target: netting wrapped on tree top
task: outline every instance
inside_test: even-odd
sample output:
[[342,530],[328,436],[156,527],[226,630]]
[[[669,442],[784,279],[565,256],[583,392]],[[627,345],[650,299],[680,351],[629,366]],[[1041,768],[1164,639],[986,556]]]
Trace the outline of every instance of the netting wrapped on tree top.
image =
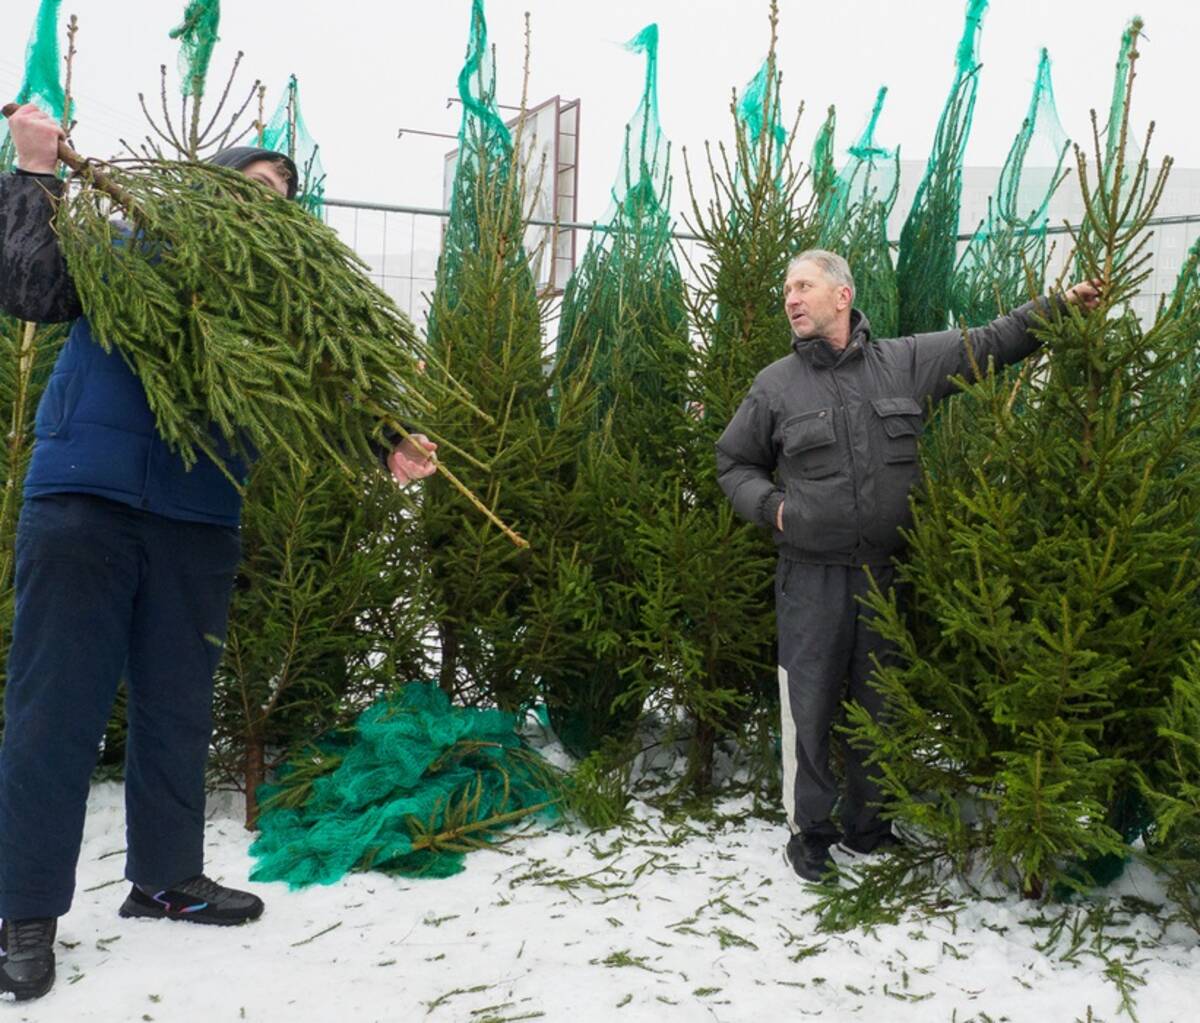
[[664,405],[682,405],[686,359],[687,327],[682,277],[674,256],[670,207],[669,145],[660,127],[657,96],[658,25],[650,24],[627,45],[630,50],[647,55],[644,87],[636,112],[626,126],[620,169],[611,193],[613,202],[608,222],[595,233],[564,293],[557,344],[569,375],[585,366],[589,382],[599,389],[596,404],[598,422],[620,403],[617,421],[622,439],[645,446],[658,434],[651,418],[664,414]]
[[[63,121],[66,97],[60,74],[60,53],[58,35],[58,19],[61,0],[41,0],[27,46],[24,70],[21,86],[14,98],[18,104],[34,103],[56,120]],[[0,121],[0,172],[11,170],[15,157],[6,121]]]
[[[740,97],[735,95],[731,110],[735,131],[734,146],[706,146],[711,198],[701,207],[688,169],[691,209],[687,225],[703,239],[705,259],[691,263],[695,281],[689,310],[693,329],[699,336],[701,363],[694,381],[697,403],[703,407],[702,423],[713,443],[746,395],[757,371],[786,354],[791,334],[780,294],[789,258],[817,241],[816,203],[811,196],[801,194],[806,177],[793,153],[800,112],[790,129],[782,127],[781,77],[775,55],[773,34],[771,52]],[[710,456],[703,463],[715,496],[715,463]],[[752,94],[761,114],[747,118]]]
[[978,81],[978,53],[983,17],[989,0],[968,0],[965,27],[956,52],[956,76],[938,125],[925,173],[901,232],[897,269],[899,309],[898,330],[905,335],[945,329],[949,321],[951,283],[957,255],[956,242],[960,208],[963,159],[972,121]]
[[202,98],[213,51],[218,38],[220,15],[220,0],[189,0],[185,9],[182,22],[169,33],[170,38],[180,40],[179,68],[181,79],[181,89],[183,96],[198,100]]
[[[748,157],[752,167],[756,166],[764,151],[760,141],[765,131],[769,136],[770,142],[765,151],[772,164],[771,168],[777,176],[782,168],[783,157],[788,147],[789,132],[780,119],[780,109],[777,97],[777,90],[772,89],[771,76],[776,73],[772,58],[766,58],[755,75],[745,87],[736,104],[737,121],[744,126],[749,147]],[[772,102],[773,91],[775,98]]]
[[297,189],[297,200],[310,212],[319,217],[322,211],[326,177],[320,155],[320,148],[308,130],[301,111],[297,78],[293,75],[271,118],[264,128],[260,144],[264,147],[287,155],[297,168],[300,178]]
[[989,200],[987,217],[963,252],[955,272],[951,311],[956,322],[970,326],[980,325],[1043,292],[1047,255],[1046,234],[1049,204],[1062,176],[1069,143],[1055,108],[1048,52],[1043,48],[1028,112],[1002,167],[995,193]]
[[829,212],[837,171],[834,155],[836,131],[836,107],[829,105],[825,119],[815,138],[810,158],[811,178],[811,186],[816,198],[821,217],[825,218]]
[[884,147],[876,140],[876,130],[888,88],[881,87],[864,131],[849,148],[847,161],[833,177],[833,112],[827,121],[828,139],[823,128],[813,155],[814,188],[819,200],[819,246],[842,254],[849,264],[855,281],[854,306],[866,314],[875,337],[893,337],[897,332],[898,303],[896,273],[887,236],[888,221],[899,190],[899,150]]
[[407,876],[446,877],[462,870],[464,853],[491,843],[505,827],[537,813],[554,814],[559,794],[555,772],[537,755],[523,748],[515,731],[516,717],[503,711],[452,707],[447,696],[431,683],[411,683],[364,711],[352,730],[334,736],[296,757],[281,774],[279,784],[262,790],[261,834],[250,850],[260,860],[250,876],[257,881],[286,881],[291,887],[334,883],[350,871],[374,870]]

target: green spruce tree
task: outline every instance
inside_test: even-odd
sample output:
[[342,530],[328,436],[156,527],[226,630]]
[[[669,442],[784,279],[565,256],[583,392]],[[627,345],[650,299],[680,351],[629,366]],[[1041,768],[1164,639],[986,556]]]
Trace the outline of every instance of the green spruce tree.
[[326,732],[349,723],[371,701],[389,689],[427,674],[422,635],[428,621],[418,532],[410,503],[378,466],[352,482],[335,466],[304,467],[280,452],[270,453],[257,462],[247,491],[242,524],[243,559],[232,600],[225,651],[216,676],[213,776],[242,788],[247,798],[246,825],[252,826],[258,817],[257,789],[279,765],[317,741]]
[[670,204],[669,145],[660,128],[657,97],[658,26],[651,23],[626,47],[647,57],[641,101],[626,128],[621,165],[612,192],[613,205],[607,224],[594,236],[564,292],[558,342],[560,364],[566,385],[589,397],[593,430],[580,438],[570,500],[573,510],[572,545],[560,548],[566,575],[553,570],[550,577],[574,588],[579,581],[568,568],[582,554],[590,568],[588,583],[604,614],[592,620],[595,628],[566,630],[564,640],[577,646],[576,671],[560,670],[546,674],[544,688],[555,729],[568,749],[581,756],[596,748],[604,738],[626,731],[640,710],[640,702],[627,697],[633,683],[630,666],[643,607],[637,593],[638,558],[630,543],[636,521],[646,516],[677,471],[685,412],[689,348],[683,281],[674,256]]
[[1183,918],[1194,931],[1200,934],[1200,644],[1196,644],[1179,677],[1174,680],[1173,690],[1157,715],[1160,756],[1154,771],[1155,782],[1144,791],[1154,816],[1154,822],[1146,837],[1146,850],[1151,863],[1166,875],[1168,894],[1177,905]]
[[[563,504],[563,467],[570,460],[574,442],[555,426],[552,397],[557,385],[546,369],[542,341],[542,310],[523,244],[525,177],[520,145],[498,115],[482,0],[474,0],[467,57],[458,81],[463,117],[451,208],[428,319],[429,346],[434,358],[425,377],[435,387],[432,410],[421,421],[432,425],[436,438],[454,437],[441,453],[460,461],[463,480],[492,510],[527,536],[534,549],[550,549]],[[439,477],[427,482],[421,515],[430,573],[441,687],[455,699],[514,710],[533,699],[538,687],[537,668],[529,653],[546,641],[527,625],[525,609],[542,585],[533,553],[519,548]],[[451,393],[461,386],[484,419]]]
[[706,260],[693,268],[697,283],[687,294],[695,345],[680,472],[666,481],[663,498],[628,523],[639,574],[636,593],[642,606],[633,676],[642,691],[636,695],[668,710],[689,725],[688,767],[680,786],[696,793],[712,788],[715,749],[720,738],[734,738],[754,720],[760,736],[768,735],[775,680],[771,541],[758,529],[735,520],[716,483],[714,444],[761,368],[787,353],[790,331],[782,306],[781,288],[789,258],[815,241],[814,201],[799,198],[807,177],[793,157],[798,117],[789,131],[781,125],[780,77],[774,52],[779,9],[771,4],[771,42],[765,66],[746,91],[758,99],[750,112],[733,97],[734,145],[707,149],[712,198],[702,206],[693,187],[691,225],[706,247]]
[[[1191,362],[1200,322],[1200,296],[1184,293],[1143,326],[1127,305],[1148,277],[1149,224],[1171,161],[1154,175],[1143,156],[1128,164],[1130,99],[1137,53],[1131,52],[1117,139],[1106,152],[1098,139],[1092,163],[1075,151],[1088,228],[1075,236],[1076,260],[1102,288],[1095,311],[1054,303],[1045,315],[1043,358],[1018,379],[989,375],[951,403],[937,421],[924,451],[928,484],[915,499],[910,556],[898,576],[912,591],[912,615],[907,619],[895,594],[876,594],[883,633],[900,644],[905,659],[877,675],[892,710],[875,723],[859,707],[851,715],[854,738],[871,746],[892,814],[918,836],[916,857],[966,870],[978,867],[1029,896],[1044,898],[1109,879],[1143,833],[1189,834],[1176,802],[1191,797],[1179,774],[1193,719],[1194,673],[1190,649],[1200,625],[1196,560],[1200,550],[1200,378],[1179,374]],[[895,863],[867,869],[863,885],[879,889],[881,877],[914,861],[902,857]]]

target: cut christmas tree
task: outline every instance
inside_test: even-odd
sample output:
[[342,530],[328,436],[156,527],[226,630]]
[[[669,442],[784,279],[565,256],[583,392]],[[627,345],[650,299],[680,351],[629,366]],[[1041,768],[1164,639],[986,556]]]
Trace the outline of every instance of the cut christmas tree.
[[1088,228],[1074,236],[1076,261],[1102,290],[1096,310],[1055,304],[1038,332],[1045,344],[1041,361],[1016,380],[990,375],[951,401],[924,447],[927,484],[915,498],[911,551],[898,576],[913,598],[908,618],[896,593],[875,595],[884,634],[901,645],[904,661],[877,674],[891,712],[875,723],[858,707],[850,716],[853,739],[871,748],[891,814],[914,838],[907,855],[863,869],[859,885],[830,898],[825,909],[835,917],[858,892],[891,890],[887,905],[914,891],[899,880],[916,860],[966,872],[978,869],[1031,897],[1048,898],[1105,883],[1143,846],[1152,851],[1161,836],[1178,851],[1194,840],[1194,820],[1184,812],[1195,794],[1180,774],[1186,756],[1194,756],[1196,679],[1192,645],[1200,627],[1197,564],[1200,540],[1200,378],[1188,373],[1200,327],[1200,296],[1186,290],[1143,325],[1128,306],[1148,276],[1148,223],[1167,177],[1169,158],[1155,175],[1133,147],[1128,126],[1137,50],[1131,47],[1116,138],[1106,146],[1097,130],[1092,161],[1075,151]]

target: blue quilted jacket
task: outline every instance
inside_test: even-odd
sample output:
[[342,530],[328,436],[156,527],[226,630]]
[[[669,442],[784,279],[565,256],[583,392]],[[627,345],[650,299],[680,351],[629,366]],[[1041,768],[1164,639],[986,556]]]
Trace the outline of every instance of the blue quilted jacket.
[[[0,176],[0,309],[21,319],[42,322],[74,322],[37,410],[34,451],[23,488],[27,498],[58,493],[91,493],[171,518],[236,527],[242,498],[214,462],[202,455],[189,471],[158,435],[142,384],[117,352],[106,353],[93,338],[51,229],[48,192],[59,193],[62,184],[50,177],[18,173]],[[248,468],[243,461],[231,457],[226,463],[235,479],[243,479]]]

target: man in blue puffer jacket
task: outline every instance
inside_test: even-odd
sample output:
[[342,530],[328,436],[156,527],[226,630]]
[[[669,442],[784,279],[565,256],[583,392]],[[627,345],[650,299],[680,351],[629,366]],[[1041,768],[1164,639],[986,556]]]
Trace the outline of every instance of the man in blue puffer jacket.
[[[231,589],[240,556],[240,494],[216,464],[202,456],[190,472],[159,436],[141,383],[118,353],[104,351],[93,338],[51,227],[53,200],[64,188],[54,176],[59,127],[33,106],[24,106],[9,119],[19,169],[0,178],[0,308],[24,321],[74,322],[37,412],[34,445],[16,543],[14,624],[5,695],[5,733],[0,752],[0,988],[21,1000],[40,997],[53,985],[55,923],[71,906],[91,771],[122,672],[128,685],[126,878],[133,884],[119,914],[227,925],[257,919],[264,907],[258,896],[218,885],[203,875],[204,777],[211,732],[212,679],[222,648]],[[290,159],[269,151],[242,146],[216,155],[211,162],[236,169],[290,199],[296,194],[296,171]],[[431,474],[433,444],[419,434],[390,453],[387,464],[400,484]],[[240,479],[247,467],[231,456],[225,465]]]

